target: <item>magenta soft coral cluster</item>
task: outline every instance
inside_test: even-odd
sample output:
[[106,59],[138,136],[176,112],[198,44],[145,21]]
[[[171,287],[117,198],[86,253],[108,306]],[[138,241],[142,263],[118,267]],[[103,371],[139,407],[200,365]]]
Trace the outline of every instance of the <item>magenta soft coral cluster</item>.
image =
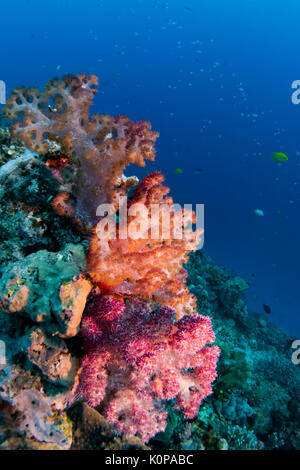
[[153,312],[141,301],[132,300],[124,301],[111,296],[94,298],[88,306],[82,322],[81,335],[83,339],[85,354],[81,363],[80,382],[77,391],[77,399],[84,399],[92,406],[101,406],[104,415],[114,426],[116,431],[130,435],[137,434],[146,442],[156,433],[165,429],[167,413],[165,409],[166,400],[175,399],[175,407],[183,409],[185,417],[192,418],[197,414],[201,400],[212,392],[211,383],[216,377],[215,369],[219,351],[216,346],[206,346],[214,341],[214,335],[209,318],[198,315],[188,315],[175,322],[175,312],[167,306]]

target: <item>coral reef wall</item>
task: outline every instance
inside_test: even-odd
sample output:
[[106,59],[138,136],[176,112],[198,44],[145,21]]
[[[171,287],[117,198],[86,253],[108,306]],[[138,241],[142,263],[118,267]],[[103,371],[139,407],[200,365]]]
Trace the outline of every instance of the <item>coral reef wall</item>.
[[[195,222],[195,215],[190,211],[182,218],[180,212],[170,214],[170,228],[174,237],[165,237],[163,217],[157,219],[158,237],[151,239],[150,228],[146,227],[139,238],[129,236],[129,228],[133,221],[132,210],[137,203],[148,209],[154,204],[170,209],[174,204],[159,172],[148,175],[140,184],[136,177],[126,177],[122,171],[131,163],[143,166],[146,159],[154,160],[154,145],[157,135],[146,120],[133,124],[126,116],[88,115],[96,89],[97,77],[79,74],[48,82],[45,92],[34,89],[18,88],[13,91],[3,112],[13,122],[10,133],[5,129],[1,135],[0,200],[1,214],[0,339],[5,346],[5,360],[0,367],[0,389],[1,407],[0,438],[2,448],[41,448],[63,449],[74,448],[73,433],[77,434],[76,442],[80,445],[78,415],[74,410],[83,399],[89,406],[96,407],[107,421],[107,426],[99,423],[107,441],[105,448],[111,448],[112,435],[120,435],[119,446],[134,445],[140,447],[158,432],[165,431],[169,406],[182,411],[186,418],[195,418],[202,400],[212,392],[219,350],[213,343],[215,338],[210,319],[197,313],[196,298],[186,286],[187,272],[183,265],[202,234],[187,227]],[[99,233],[99,225],[105,218],[97,215],[97,208],[104,203],[116,210],[116,232],[107,232],[104,242]],[[127,238],[120,237],[121,223],[118,204],[128,198]],[[183,228],[184,238],[175,236]]]
[[[152,238],[145,214],[154,205],[163,205],[164,215],[174,205],[161,173],[156,171],[139,182],[135,176],[124,176],[125,169],[131,162],[142,166],[155,158],[154,144],[158,135],[146,121],[131,123],[126,116],[88,115],[97,84],[97,77],[81,75],[50,81],[45,90],[19,88],[14,90],[1,117],[0,145],[0,341],[2,346],[0,359],[0,449],[175,449],[179,450],[244,449],[300,449],[299,369],[291,361],[291,338],[261,315],[248,312],[243,295],[248,286],[239,276],[215,265],[202,251],[194,251],[201,232],[187,228],[196,221],[191,210],[183,220],[181,212],[171,213],[169,227],[174,237],[165,237],[165,218],[157,217],[155,228],[160,236]],[[140,237],[129,236],[136,205],[142,205],[146,210],[139,219]],[[97,208],[103,203],[113,208],[112,224],[102,231],[106,218]],[[120,201],[127,201],[125,220]],[[185,238],[174,236],[184,228]],[[9,132],[10,120],[15,120]]]

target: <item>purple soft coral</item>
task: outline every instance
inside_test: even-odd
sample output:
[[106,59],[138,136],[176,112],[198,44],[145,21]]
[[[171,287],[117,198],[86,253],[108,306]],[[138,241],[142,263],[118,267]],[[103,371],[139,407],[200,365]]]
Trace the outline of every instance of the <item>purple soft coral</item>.
[[211,383],[216,377],[215,367],[220,350],[216,346],[205,347],[214,341],[214,335],[209,318],[198,315],[186,316],[174,323],[175,312],[166,306],[152,313],[143,302],[131,300],[124,302],[111,296],[106,297],[100,296],[93,299],[87,309],[83,319],[81,333],[86,354],[82,359],[79,386],[77,390],[77,398],[83,398],[92,406],[102,405],[104,415],[114,426],[116,431],[130,435],[137,434],[146,442],[156,433],[165,429],[166,421],[165,401],[176,397],[175,407],[183,409],[185,417],[191,418],[196,414],[202,399],[211,393]]

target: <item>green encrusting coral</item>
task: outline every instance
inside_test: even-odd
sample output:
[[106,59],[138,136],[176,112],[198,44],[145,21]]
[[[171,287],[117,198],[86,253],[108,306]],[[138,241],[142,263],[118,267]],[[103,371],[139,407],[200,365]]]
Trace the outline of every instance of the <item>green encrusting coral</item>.
[[[83,247],[79,245],[68,244],[64,249],[56,253],[45,250],[40,250],[25,257],[21,261],[8,263],[2,273],[0,281],[0,291],[1,303],[3,308],[11,306],[10,311],[18,311],[12,305],[18,292],[25,286],[27,291],[27,305],[23,308],[23,313],[27,313],[30,320],[34,322],[50,322],[52,316],[57,316],[63,307],[59,296],[60,286],[68,283],[75,277],[79,276],[85,270],[85,256]],[[42,314],[39,312],[43,312],[43,318],[39,318]],[[43,295],[40,294],[42,288]]]

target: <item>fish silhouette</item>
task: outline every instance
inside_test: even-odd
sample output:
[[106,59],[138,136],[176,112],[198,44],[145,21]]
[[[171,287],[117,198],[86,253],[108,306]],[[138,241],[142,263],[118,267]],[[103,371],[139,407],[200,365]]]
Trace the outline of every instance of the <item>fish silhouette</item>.
[[268,305],[264,304],[263,303],[263,308],[266,314],[271,314],[271,309]]

